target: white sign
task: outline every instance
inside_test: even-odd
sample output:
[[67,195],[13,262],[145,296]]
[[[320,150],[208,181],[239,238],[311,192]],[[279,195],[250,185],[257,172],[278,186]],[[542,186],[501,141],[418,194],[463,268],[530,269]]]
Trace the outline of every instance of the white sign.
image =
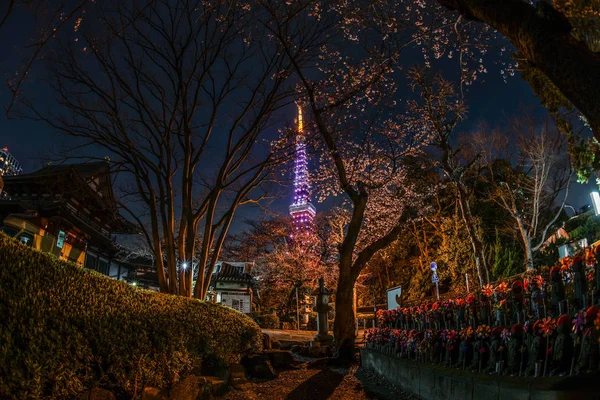
[[396,287],[387,290],[387,300],[388,310],[394,310],[400,306],[400,300],[402,292],[402,291],[401,287]]
[[439,282],[439,278],[436,272],[434,270],[433,278],[432,276],[432,281],[433,283],[437,283]]

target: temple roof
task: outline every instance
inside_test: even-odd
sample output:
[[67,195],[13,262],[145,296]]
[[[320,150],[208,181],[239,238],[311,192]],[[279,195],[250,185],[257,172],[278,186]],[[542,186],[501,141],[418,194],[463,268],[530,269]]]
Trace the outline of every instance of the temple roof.
[[48,165],[34,172],[26,174],[22,174],[17,176],[12,176],[9,178],[25,178],[38,177],[52,175],[63,174],[75,171],[81,178],[85,179],[99,175],[103,173],[110,172],[109,162],[105,161],[99,161],[97,162],[92,162],[72,164],[66,164]]
[[[49,165],[31,173],[4,177],[4,190],[13,202],[21,204],[23,209],[30,209],[40,211],[47,211],[59,208],[63,209],[61,214],[72,214],[83,220],[101,219],[109,228],[110,233],[137,233],[138,228],[118,213],[118,207],[113,194],[110,166],[108,161],[72,164]],[[77,205],[78,210],[86,209],[89,217],[75,209],[66,207],[72,202]]]
[[[250,284],[254,282],[253,278],[250,274],[245,272],[245,268],[247,265],[247,263],[237,262],[222,262],[219,272],[213,273],[211,280],[211,283],[221,282],[246,283]],[[240,267],[244,266],[244,272],[240,272]]]

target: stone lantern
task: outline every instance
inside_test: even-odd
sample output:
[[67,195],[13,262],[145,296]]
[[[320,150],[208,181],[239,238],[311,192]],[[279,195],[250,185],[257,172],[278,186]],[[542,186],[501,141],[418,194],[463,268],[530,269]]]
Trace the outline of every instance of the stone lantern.
[[332,309],[328,304],[329,299],[328,297],[332,292],[324,287],[324,279],[319,277],[319,286],[312,292],[315,297],[315,305],[314,309],[317,313],[317,329],[318,333],[314,336],[312,346],[330,346],[333,342],[333,337],[328,333],[329,329],[328,324],[328,312]]

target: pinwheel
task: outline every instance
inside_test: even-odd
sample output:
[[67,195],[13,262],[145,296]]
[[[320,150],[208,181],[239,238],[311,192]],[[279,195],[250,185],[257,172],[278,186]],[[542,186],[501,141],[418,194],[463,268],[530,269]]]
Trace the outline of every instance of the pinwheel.
[[482,290],[482,294],[486,297],[490,298],[493,294],[494,291],[492,286],[490,284],[486,284],[483,288]]
[[476,332],[477,336],[481,338],[488,337],[491,331],[489,326],[487,325],[481,325],[477,328]]
[[508,290],[508,285],[506,282],[502,282],[495,288],[495,292],[500,295],[504,295]]
[[543,318],[541,326],[541,330],[544,336],[548,337],[548,336],[552,335],[556,327],[556,321],[550,317],[548,317],[544,319]]

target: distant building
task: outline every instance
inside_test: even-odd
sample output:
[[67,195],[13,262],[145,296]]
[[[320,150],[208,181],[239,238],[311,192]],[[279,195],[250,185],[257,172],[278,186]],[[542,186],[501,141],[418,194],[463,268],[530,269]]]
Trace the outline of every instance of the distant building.
[[120,257],[120,249],[115,242],[113,234],[127,234],[138,233],[138,228],[119,214],[112,190],[112,181],[108,162],[95,162],[78,164],[50,165],[30,174],[4,176],[4,190],[10,198],[0,200],[0,221],[4,232],[29,246],[115,278],[122,279],[136,267],[130,262]]
[[253,313],[253,302],[255,299],[254,280],[250,273],[254,263],[242,262],[230,262],[218,261],[215,266],[215,270],[211,279],[209,291],[213,296],[212,300],[246,314]]
[[20,164],[12,154],[8,151],[8,147],[3,147],[5,148],[0,149],[0,175],[5,176],[9,176],[18,175],[22,173],[22,168]]

